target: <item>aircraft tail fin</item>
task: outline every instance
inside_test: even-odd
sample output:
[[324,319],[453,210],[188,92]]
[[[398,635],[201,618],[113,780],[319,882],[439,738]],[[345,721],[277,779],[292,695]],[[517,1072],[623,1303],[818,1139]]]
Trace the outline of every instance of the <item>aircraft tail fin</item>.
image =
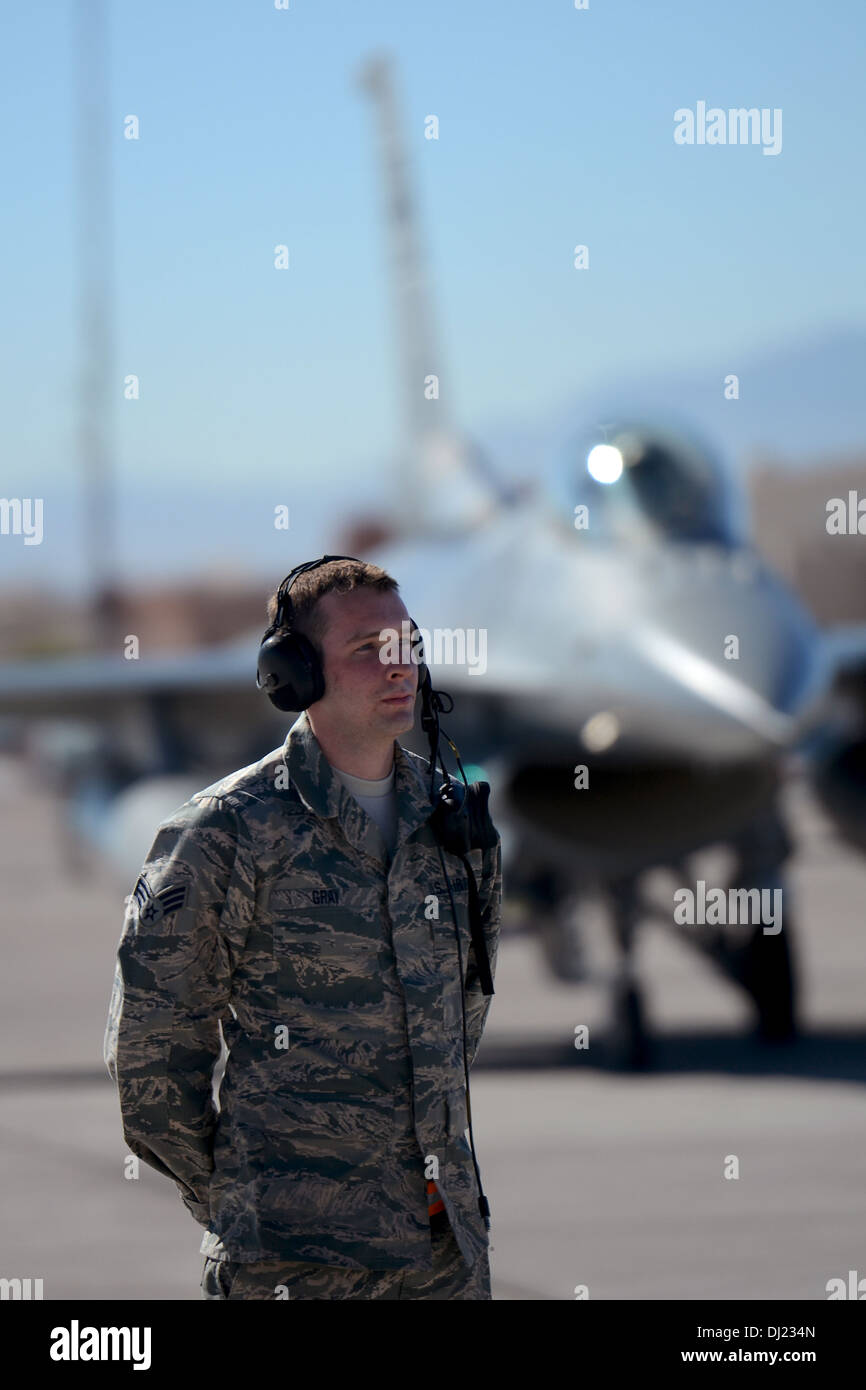
[[401,138],[391,60],[386,54],[376,54],[363,64],[359,84],[375,100],[383,171],[388,238],[396,320],[402,412],[402,442],[394,488],[395,522],[402,534],[446,534],[482,526],[509,498],[510,490],[497,479],[477,448],[454,427],[451,406],[453,395],[448,378],[442,370],[442,359],[435,333],[432,308],[404,142]]

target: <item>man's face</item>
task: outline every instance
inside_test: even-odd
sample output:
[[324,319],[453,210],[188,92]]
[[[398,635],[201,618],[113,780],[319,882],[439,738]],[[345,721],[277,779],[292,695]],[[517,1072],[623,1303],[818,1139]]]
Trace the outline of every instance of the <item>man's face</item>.
[[[379,652],[387,644],[379,639],[382,630],[389,629],[403,637],[402,623],[410,621],[408,611],[397,593],[381,593],[371,589],[362,588],[346,593],[328,593],[319,600],[318,613],[326,628],[321,642],[324,657],[325,695],[310,708],[315,718],[326,717],[329,724],[343,730],[357,729],[360,738],[374,734],[395,736],[411,729],[414,723],[414,703],[418,682],[418,666],[410,660],[403,665],[380,661]],[[397,696],[409,696],[398,701]]]

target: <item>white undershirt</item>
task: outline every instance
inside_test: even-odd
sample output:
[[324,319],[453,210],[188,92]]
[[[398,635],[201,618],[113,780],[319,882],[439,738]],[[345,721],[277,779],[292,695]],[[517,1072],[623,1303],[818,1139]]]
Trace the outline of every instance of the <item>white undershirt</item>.
[[343,771],[331,765],[336,775],[354,798],[378,825],[386,842],[389,853],[393,852],[396,841],[397,827],[397,813],[395,779],[395,767],[382,779],[363,779]]

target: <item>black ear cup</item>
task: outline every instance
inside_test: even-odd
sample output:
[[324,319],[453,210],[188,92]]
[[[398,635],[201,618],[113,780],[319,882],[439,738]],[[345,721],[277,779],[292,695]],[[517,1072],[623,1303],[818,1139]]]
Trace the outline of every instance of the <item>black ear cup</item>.
[[302,633],[272,635],[263,642],[259,652],[257,684],[266,691],[272,703],[281,711],[302,711],[320,699],[324,693],[325,683],[320,661],[313,646]]
[[277,593],[276,617],[266,632],[259,650],[256,683],[259,688],[264,690],[273,704],[282,711],[302,711],[321,698],[325,690],[324,674],[318,654],[308,639],[299,633],[278,631],[282,628],[291,628],[292,608],[289,592],[298,575],[335,560],[356,560],[358,557],[326,554],[319,559],[297,565],[282,582]]

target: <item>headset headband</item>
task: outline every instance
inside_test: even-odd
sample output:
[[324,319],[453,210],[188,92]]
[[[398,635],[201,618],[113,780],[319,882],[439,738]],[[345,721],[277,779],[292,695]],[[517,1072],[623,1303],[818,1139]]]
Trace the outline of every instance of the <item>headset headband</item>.
[[341,555],[331,555],[327,554],[316,560],[305,562],[295,567],[282,581],[277,592],[277,601],[275,619],[265,633],[265,639],[281,627],[288,626],[290,631],[290,622],[292,614],[291,604],[287,602],[289,591],[299,575],[335,560],[353,560],[359,563],[364,563],[356,557]]

